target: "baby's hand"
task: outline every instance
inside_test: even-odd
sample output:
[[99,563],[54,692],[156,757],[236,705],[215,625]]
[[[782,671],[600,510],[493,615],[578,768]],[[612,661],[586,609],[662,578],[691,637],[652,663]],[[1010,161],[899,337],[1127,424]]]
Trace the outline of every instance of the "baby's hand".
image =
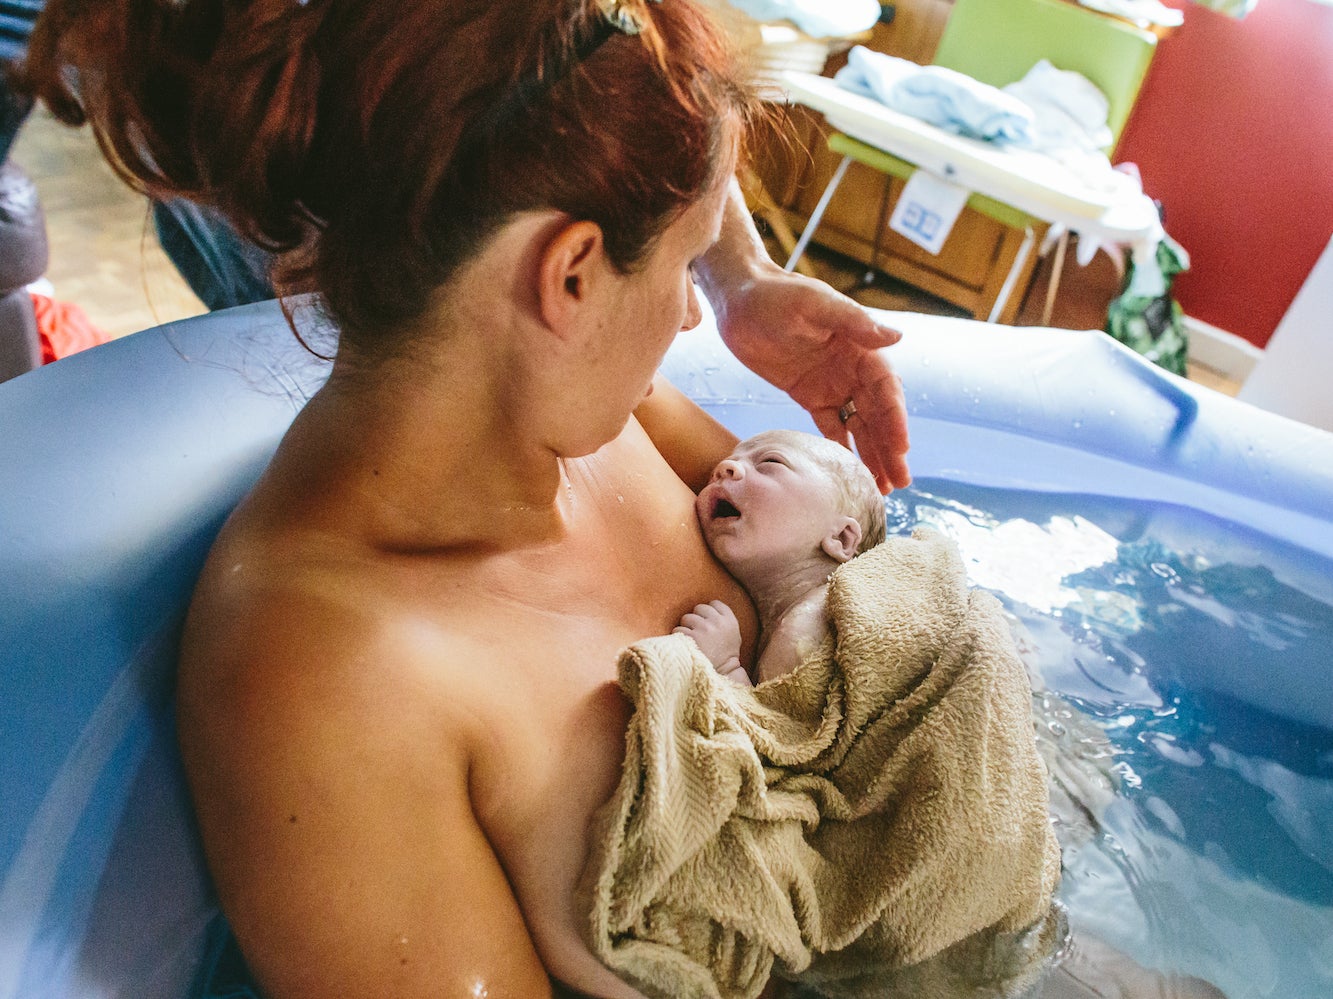
[[698,605],[681,619],[681,623],[673,630],[673,634],[683,634],[691,637],[720,674],[744,685],[750,685],[750,679],[741,665],[739,657],[741,639],[738,621],[729,606],[720,600],[714,600],[707,604]]

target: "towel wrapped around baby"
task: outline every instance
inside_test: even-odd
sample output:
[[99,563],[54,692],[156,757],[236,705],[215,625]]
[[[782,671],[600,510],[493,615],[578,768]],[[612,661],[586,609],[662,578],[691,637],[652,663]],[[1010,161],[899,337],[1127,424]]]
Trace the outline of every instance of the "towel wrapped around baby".
[[1061,871],[1059,850],[1049,823],[1045,772],[1034,745],[1030,688],[996,599],[970,589],[955,545],[930,531],[910,537],[892,538],[833,572],[828,603],[835,634],[791,673],[753,689],[722,679],[692,641],[681,635],[647,639],[625,650],[619,664],[620,685],[634,706],[620,784],[596,818],[579,900],[588,913],[588,943],[601,961],[650,997],[756,997],[773,972],[832,996],[1017,996],[1037,980],[1063,937],[1063,922],[1051,899]]

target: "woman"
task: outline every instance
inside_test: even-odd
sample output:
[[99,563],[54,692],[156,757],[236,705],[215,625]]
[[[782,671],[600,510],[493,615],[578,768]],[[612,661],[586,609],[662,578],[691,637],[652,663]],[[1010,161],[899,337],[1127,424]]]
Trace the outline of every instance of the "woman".
[[66,122],[90,121],[121,175],[153,197],[186,197],[226,214],[246,236],[282,256],[288,286],[315,291],[342,332],[331,378],[295,421],[262,479],[225,526],[200,580],[184,634],[178,700],[181,743],[209,863],[226,913],[265,993],[273,999],[334,995],[543,997],[556,981],[594,996],[632,996],[583,947],[571,892],[583,860],[588,817],[613,789],[623,753],[625,707],[613,683],[617,650],[645,635],[667,633],[691,606],[718,598],[739,609],[744,659],[753,656],[755,616],[742,591],[705,551],[691,494],[735,440],[652,374],[672,337],[699,319],[690,272],[698,272],[737,355],[805,405],[828,436],[854,434],[882,489],[908,483],[903,398],[879,348],[897,339],[844,299],[768,263],[729,176],[751,104],[715,31],[690,0],[533,0],[519,5],[463,0],[51,0],[35,33],[23,79]]
[[66,121],[89,119],[122,175],[154,197],[185,196],[224,211],[248,237],[283,256],[287,286],[314,290],[343,333],[330,380],[296,419],[265,474],[220,535],[195,594],[184,639],[179,686],[180,737],[211,872],[244,954],[267,996],[549,995],[552,978],[591,995],[632,996],[583,947],[572,899],[589,815],[611,793],[623,750],[625,709],[613,684],[617,650],[644,635],[666,633],[692,605],[720,597],[740,607],[748,656],[756,624],[740,589],[706,553],[689,491],[734,439],[652,375],[673,336],[699,321],[692,270],[719,289],[730,339],[759,368],[808,402],[828,431],[847,439],[835,412],[854,398],[853,432],[884,419],[898,429],[876,451],[882,486],[906,483],[901,395],[874,347],[896,338],[837,301],[833,308],[861,345],[813,373],[802,360],[830,345],[829,325],[810,309],[795,309],[796,352],[766,351],[752,334],[766,313],[791,319],[793,292],[757,294],[789,278],[758,280],[731,175],[751,102],[716,31],[690,0],[627,3],[331,0],[55,0],[34,39],[26,79]]

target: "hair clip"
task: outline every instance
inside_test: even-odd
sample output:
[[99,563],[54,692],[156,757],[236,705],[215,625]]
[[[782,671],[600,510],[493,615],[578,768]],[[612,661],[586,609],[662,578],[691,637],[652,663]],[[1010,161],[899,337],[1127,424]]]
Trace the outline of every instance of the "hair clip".
[[[630,8],[637,5],[632,2],[627,3],[623,0],[596,0],[606,22],[614,29],[628,35],[637,35],[643,30],[644,24],[639,13]],[[646,0],[646,2],[659,3],[662,0]]]

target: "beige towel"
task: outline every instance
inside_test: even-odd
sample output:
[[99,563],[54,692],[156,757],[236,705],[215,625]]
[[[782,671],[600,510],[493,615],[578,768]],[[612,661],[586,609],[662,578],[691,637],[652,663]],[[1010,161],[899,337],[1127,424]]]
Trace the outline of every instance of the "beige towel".
[[912,537],[891,539],[834,571],[828,604],[837,636],[788,675],[751,690],[720,677],[690,639],[676,635],[645,640],[622,653],[620,685],[634,705],[621,784],[597,816],[580,894],[589,914],[588,942],[601,961],[651,997],[755,997],[772,972],[835,996],[1016,995],[1038,977],[1063,933],[1051,896],[1059,880],[1060,854],[1048,821],[1045,773],[1034,746],[1030,689],[995,598],[970,590],[954,544],[928,530]]

